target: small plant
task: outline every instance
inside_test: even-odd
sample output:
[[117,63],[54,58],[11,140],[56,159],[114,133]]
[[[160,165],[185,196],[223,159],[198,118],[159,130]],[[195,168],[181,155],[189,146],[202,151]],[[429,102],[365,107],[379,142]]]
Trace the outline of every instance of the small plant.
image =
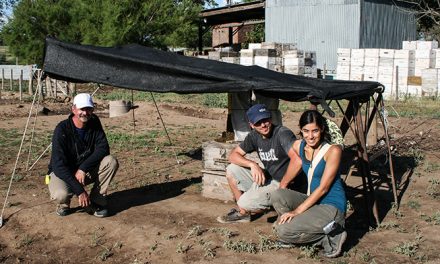
[[149,247],[150,251],[151,252],[155,251],[158,247],[158,243],[156,240],[155,243]]
[[415,147],[410,147],[408,151],[409,155],[413,157],[414,159],[415,166],[417,166],[421,164],[421,163],[424,159],[425,158],[423,153],[419,148]]
[[227,239],[229,240],[225,240],[223,247],[227,250],[232,251],[238,253],[247,252],[245,253],[250,253],[254,254],[257,253],[257,246],[256,244],[252,242],[248,242],[243,240],[234,241]]
[[373,258],[371,254],[369,254],[371,253],[367,251],[367,252],[362,253],[359,255],[359,259],[364,262],[370,262]]
[[99,246],[103,244],[104,243],[103,240],[104,234],[103,232],[104,228],[102,227],[98,227],[93,233],[90,242],[90,246],[93,247]]
[[394,248],[394,252],[410,257],[412,257],[416,256],[419,246],[421,242],[422,238],[420,235],[417,235],[415,239],[415,240],[407,242],[400,243],[399,245]]
[[429,184],[427,188],[426,194],[434,198],[434,199],[440,196],[440,180],[436,179],[430,179],[429,182]]
[[314,245],[310,246],[304,246],[300,247],[301,252],[300,255],[304,256],[304,257],[313,259],[317,257],[319,251],[317,247]]
[[179,244],[177,246],[176,253],[182,254],[186,254],[191,248],[191,245],[185,245],[181,243],[183,242],[179,242]]
[[398,205],[394,202],[393,201],[391,209],[393,214],[395,215],[395,217],[399,218],[403,217],[403,215],[398,208]]
[[98,254],[96,258],[102,261],[106,261],[109,257],[113,256],[114,253],[113,253],[111,248],[107,248],[103,246],[104,249]]
[[380,228],[378,229],[383,229],[388,230],[396,228],[399,228],[399,224],[397,224],[397,223],[393,221],[388,221],[390,222],[384,222],[380,223],[378,227]]
[[412,200],[408,201],[408,204],[407,204],[409,208],[416,210],[420,209],[420,204],[419,202],[414,200]]
[[230,238],[231,238],[237,235],[237,234],[233,232],[226,228],[210,228],[209,231],[214,233],[218,233],[224,237],[229,239]]
[[34,237],[31,236],[27,234],[23,236],[22,239],[19,240],[16,244],[16,248],[20,248],[29,246],[30,245],[35,241]]
[[433,223],[435,225],[440,225],[440,211],[436,211],[432,216],[421,215],[421,216],[425,221],[429,223]]
[[424,171],[429,173],[438,171],[439,169],[440,171],[440,164],[436,163],[434,163],[426,162],[424,167]]
[[202,248],[204,251],[204,257],[207,258],[214,258],[216,256],[215,247],[211,247],[211,242],[204,242],[202,239],[198,242],[201,244]]
[[202,234],[203,234],[204,231],[202,227],[203,226],[197,225],[193,227],[188,231],[187,238],[199,236]]

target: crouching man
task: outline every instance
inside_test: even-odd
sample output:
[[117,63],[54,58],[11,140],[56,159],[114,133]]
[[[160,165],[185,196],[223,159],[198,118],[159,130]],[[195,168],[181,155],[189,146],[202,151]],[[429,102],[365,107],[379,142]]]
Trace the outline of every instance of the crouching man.
[[[55,128],[52,140],[52,154],[49,166],[50,179],[49,188],[51,198],[58,203],[56,211],[57,215],[61,216],[65,216],[72,212],[70,208],[70,202],[73,195],[77,195],[79,205],[97,217],[105,217],[109,215],[106,196],[108,186],[116,173],[118,168],[118,161],[110,153],[108,142],[100,121],[98,117],[93,113],[94,109],[94,104],[90,95],[85,93],[82,93],[75,96],[71,110],[73,111],[66,120],[60,122]],[[86,191],[85,186],[92,183],[93,185],[90,194]]]
[[[226,175],[230,188],[237,203],[239,209],[233,209],[225,215],[217,217],[217,220],[222,223],[246,222],[250,222],[252,213],[261,213],[271,207],[269,193],[279,188],[280,182],[284,175],[295,173],[301,168],[301,162],[299,158],[292,148],[293,143],[296,139],[292,131],[285,127],[272,124],[271,119],[271,114],[263,104],[258,104],[251,107],[246,113],[250,125],[252,130],[240,145],[233,149],[229,157],[230,164],[226,170]],[[245,154],[257,151],[259,157],[264,166],[264,170],[255,162],[246,158]]]

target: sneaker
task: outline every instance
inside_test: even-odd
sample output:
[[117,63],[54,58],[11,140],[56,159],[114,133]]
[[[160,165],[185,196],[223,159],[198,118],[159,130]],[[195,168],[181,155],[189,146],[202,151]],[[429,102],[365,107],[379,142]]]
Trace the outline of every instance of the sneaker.
[[102,218],[107,217],[109,216],[109,212],[107,208],[105,207],[94,204],[93,204],[89,207],[91,207],[91,211],[95,217]]
[[292,243],[285,242],[281,240],[278,240],[274,242],[274,247],[278,249],[281,248],[288,249],[293,248],[296,246]]
[[65,207],[57,206],[56,213],[59,216],[63,216],[61,217],[69,215],[71,212],[70,208],[69,207]]
[[235,209],[231,209],[230,212],[225,215],[217,217],[217,221],[221,223],[233,223],[242,222],[242,223],[251,221],[251,217],[249,213],[242,215],[238,210],[234,208]]
[[334,258],[340,255],[340,254],[342,250],[342,246],[346,240],[347,236],[347,233],[348,232],[344,231],[343,232],[335,236],[330,238],[330,242],[333,249],[331,252],[324,252],[324,256],[328,258]]

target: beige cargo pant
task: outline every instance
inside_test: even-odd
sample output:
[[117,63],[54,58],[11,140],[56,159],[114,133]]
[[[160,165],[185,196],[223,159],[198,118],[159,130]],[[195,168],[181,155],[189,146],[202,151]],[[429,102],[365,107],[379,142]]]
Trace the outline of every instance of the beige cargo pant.
[[[90,193],[90,201],[100,206],[107,206],[107,202],[106,197],[107,190],[110,183],[117,171],[119,166],[117,159],[110,155],[107,155],[101,162],[97,167],[88,173],[87,172],[85,182],[87,186],[92,183],[94,184]],[[50,175],[50,181],[48,185],[51,199],[57,201],[59,207],[65,208],[69,208],[71,199],[74,195],[71,189],[66,182],[59,178],[52,172]]]

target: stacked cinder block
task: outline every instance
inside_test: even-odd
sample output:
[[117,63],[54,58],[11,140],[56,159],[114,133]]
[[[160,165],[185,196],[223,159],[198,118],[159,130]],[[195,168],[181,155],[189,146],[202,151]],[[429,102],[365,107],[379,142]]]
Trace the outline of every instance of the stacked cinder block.
[[232,51],[212,51],[208,52],[208,59],[214,60],[221,61],[236,63],[239,61],[239,56],[238,52]]
[[364,72],[363,72],[365,57],[365,50],[363,49],[354,49],[351,51],[350,66],[350,79],[353,80],[362,81]]

